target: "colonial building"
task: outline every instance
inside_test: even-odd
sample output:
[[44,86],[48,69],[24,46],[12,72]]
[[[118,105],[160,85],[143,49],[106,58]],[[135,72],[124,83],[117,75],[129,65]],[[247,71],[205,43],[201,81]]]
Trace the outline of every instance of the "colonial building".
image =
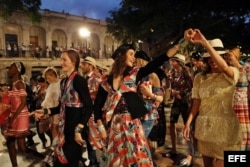
[[6,21],[0,18],[0,83],[8,80],[6,70],[12,61],[21,61],[25,64],[27,77],[37,74],[38,71],[41,71],[48,66],[53,66],[60,67],[60,52],[65,49],[74,48],[80,50],[81,56],[91,56],[97,59],[98,63],[102,66],[109,66],[112,62],[110,57],[115,48],[117,48],[118,44],[111,35],[106,33],[106,24],[104,21],[95,19],[88,18],[84,16],[76,16],[68,13],[51,11],[47,9],[40,11],[42,15],[42,23],[32,23],[24,13],[20,12],[15,13]]

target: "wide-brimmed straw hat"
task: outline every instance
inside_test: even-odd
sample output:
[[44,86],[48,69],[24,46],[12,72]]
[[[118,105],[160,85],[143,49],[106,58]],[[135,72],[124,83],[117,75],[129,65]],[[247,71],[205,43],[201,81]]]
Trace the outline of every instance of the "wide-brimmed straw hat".
[[[208,41],[209,43],[218,53],[219,54],[221,55],[226,53],[226,51],[222,42],[219,38],[215,38],[217,39],[210,40]],[[204,57],[210,57],[210,54],[206,52],[201,56]]]
[[180,54],[178,54],[174,55],[172,58],[171,56],[171,60],[175,60],[181,63],[185,64],[185,59],[186,59],[184,55]]
[[91,64],[95,69],[96,67],[96,60],[92,57],[88,56],[84,59],[81,58],[80,62],[83,63],[83,62],[86,63]]

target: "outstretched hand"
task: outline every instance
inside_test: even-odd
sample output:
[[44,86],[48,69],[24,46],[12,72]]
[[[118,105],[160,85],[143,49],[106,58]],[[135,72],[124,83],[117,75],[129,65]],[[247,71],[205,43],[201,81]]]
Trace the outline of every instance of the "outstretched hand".
[[192,29],[191,28],[187,29],[184,33],[184,38],[185,40],[194,44],[199,44],[203,46],[205,45],[207,41],[203,34],[201,33],[199,29]]

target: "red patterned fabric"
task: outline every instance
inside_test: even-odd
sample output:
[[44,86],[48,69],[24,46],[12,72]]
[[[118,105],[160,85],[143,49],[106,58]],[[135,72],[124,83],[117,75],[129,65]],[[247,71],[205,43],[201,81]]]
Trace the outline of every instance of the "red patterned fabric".
[[244,151],[249,151],[250,149],[250,119],[249,96],[250,98],[249,91],[250,71],[250,66],[249,64],[245,64],[241,70],[240,68],[240,73],[238,83],[237,81],[236,88],[234,94],[233,103],[233,107],[237,117],[240,123],[243,135],[243,139],[241,145],[241,150]]
[[[6,110],[1,113],[3,114],[0,114],[0,126],[5,125],[6,124],[6,120],[10,112],[10,109],[6,109]],[[5,93],[2,98],[2,103],[8,105],[10,104],[10,96],[9,98],[8,93]]]
[[78,94],[73,88],[73,82],[72,82],[74,78],[77,74],[77,73],[75,70],[69,77],[67,81],[66,79],[66,84],[64,81],[63,84],[61,86],[61,95],[60,99],[61,103],[60,107],[60,115],[59,113],[60,118],[59,127],[58,140],[58,144],[56,148],[56,150],[58,157],[59,161],[63,164],[68,164],[68,161],[63,151],[63,146],[65,142],[64,130],[65,122],[65,106],[78,107],[82,107],[83,105],[80,101]]
[[[99,131],[97,125],[94,120],[94,114],[92,114],[88,122],[88,135],[89,141],[92,147],[92,149],[96,150],[97,149],[102,149],[105,147],[105,143],[102,139]],[[90,95],[93,103],[94,105],[94,101],[96,97],[99,86],[102,80],[98,74],[97,76],[97,74],[93,72],[89,74],[88,77],[87,81]]]
[[[7,128],[4,132],[4,135],[9,136],[18,137],[25,136],[29,134],[29,126],[30,122],[29,113],[27,106],[25,106],[13,122],[12,125],[8,125],[8,121],[7,123],[8,127]],[[27,94],[25,90],[23,89],[18,90],[15,85],[15,83],[20,82],[24,82],[20,80],[17,80],[13,85],[13,87],[11,91],[9,91],[10,103],[11,111],[9,115],[9,117],[11,117],[15,114],[21,103],[21,96],[27,96]]]
[[130,112],[128,110],[128,106],[125,101],[124,97],[120,96],[125,92],[136,92],[137,88],[136,82],[136,76],[140,68],[134,68],[129,75],[125,76],[121,82],[119,89],[120,90],[114,91],[106,79],[102,85],[107,92],[108,92],[108,96],[105,104],[103,108],[106,114],[107,123],[110,121],[110,126],[107,131],[108,137],[107,143],[107,147],[102,156],[104,160],[101,165],[107,167],[135,166],[140,167],[152,167],[153,165],[148,144],[144,132],[141,122],[139,118],[133,119]]

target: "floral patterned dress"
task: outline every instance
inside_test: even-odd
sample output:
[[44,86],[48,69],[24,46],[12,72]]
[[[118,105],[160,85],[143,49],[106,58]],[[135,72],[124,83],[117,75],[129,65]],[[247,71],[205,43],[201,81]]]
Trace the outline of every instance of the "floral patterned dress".
[[[98,130],[97,124],[95,123],[94,118],[94,114],[93,112],[88,122],[88,138],[93,150],[101,149],[101,150],[105,147],[105,143],[102,139]],[[89,91],[93,104],[96,97],[96,95],[98,91],[99,86],[102,80],[100,76],[93,72],[88,75],[87,79]]]
[[109,122],[110,120],[110,125],[108,129],[108,134],[107,147],[102,158],[103,162],[102,162],[101,166],[106,167],[152,167],[153,165],[148,144],[145,136],[143,127],[139,118],[133,119],[130,112],[128,111],[128,107],[122,93],[127,92],[136,92],[137,88],[135,82],[136,75],[139,70],[135,68],[130,74],[123,79],[119,89],[115,91],[106,81],[100,85],[108,92],[106,103],[104,105],[103,110],[108,112],[105,113],[106,121]]

